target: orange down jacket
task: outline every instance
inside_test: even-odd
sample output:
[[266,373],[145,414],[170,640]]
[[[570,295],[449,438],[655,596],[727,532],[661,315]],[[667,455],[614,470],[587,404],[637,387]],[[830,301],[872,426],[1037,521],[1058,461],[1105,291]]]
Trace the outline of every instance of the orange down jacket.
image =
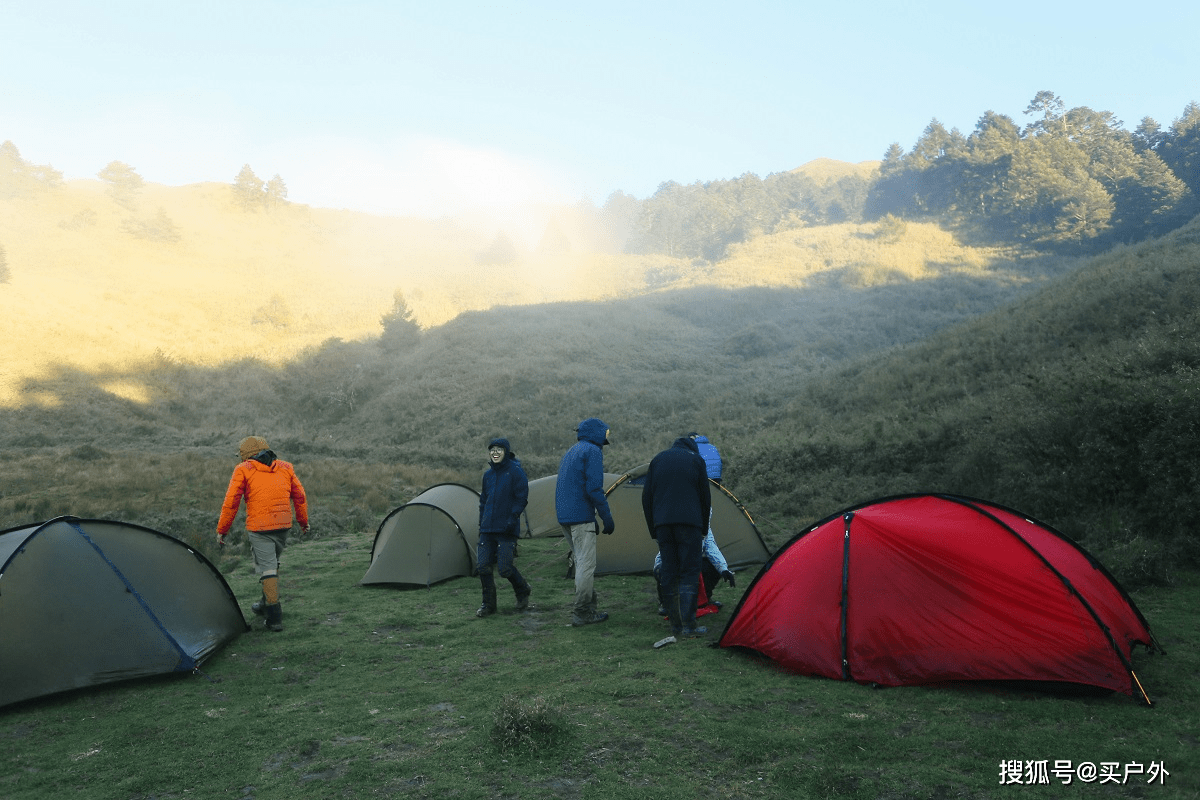
[[293,521],[292,507],[295,507],[295,518],[304,529],[309,525],[305,492],[290,463],[275,459],[269,466],[257,460],[246,460],[239,464],[234,470],[227,490],[217,528],[218,535],[227,535],[244,495],[246,502],[246,529],[252,531],[268,531],[289,528]]

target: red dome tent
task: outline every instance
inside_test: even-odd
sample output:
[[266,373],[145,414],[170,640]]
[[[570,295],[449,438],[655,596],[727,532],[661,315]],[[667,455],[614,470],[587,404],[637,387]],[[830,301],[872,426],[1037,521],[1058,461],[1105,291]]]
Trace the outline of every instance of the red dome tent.
[[1011,680],[1081,684],[1147,697],[1131,668],[1133,645],[1159,649],[1141,613],[1104,567],[1066,536],[1011,509],[975,499],[925,494],[879,499],[831,516],[788,542],[767,562],[743,595],[717,645],[755,650],[795,672],[890,686],[924,684],[960,680]]

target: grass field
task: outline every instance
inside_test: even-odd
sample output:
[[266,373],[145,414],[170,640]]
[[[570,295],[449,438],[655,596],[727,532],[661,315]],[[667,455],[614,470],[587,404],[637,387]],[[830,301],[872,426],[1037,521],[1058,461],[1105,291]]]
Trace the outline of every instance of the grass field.
[[[1168,655],[1136,654],[1135,667],[1155,706],[1121,695],[1068,697],[998,686],[882,689],[786,673],[745,653],[710,648],[753,572],[741,573],[736,590],[717,590],[726,608],[708,620],[709,637],[653,650],[664,631],[649,576],[600,577],[596,587],[609,622],[577,630],[567,625],[574,584],[565,577],[565,544],[559,539],[523,540],[517,564],[533,585],[532,608],[519,615],[504,584],[497,616],[476,619],[480,584],[473,578],[454,579],[424,590],[358,585],[368,563],[373,533],[364,531],[294,542],[285,554],[281,583],[285,632],[269,633],[256,626],[205,662],[202,675],[164,677],[78,691],[0,708],[0,797],[93,799],[414,797],[505,798],[1190,798],[1200,792],[1196,769],[1200,703],[1194,611],[1200,601],[1200,576],[1187,575],[1174,587],[1145,590],[1134,596]],[[1058,760],[1144,770],[1124,782],[1062,782],[1051,770]],[[235,548],[219,562],[246,615],[259,591],[248,554]],[[1049,784],[1002,784],[1001,761],[1049,762]],[[1152,764],[1170,773],[1150,783]]]
[[[246,614],[259,591],[247,552],[216,553],[211,534],[238,439],[261,433],[304,475],[319,538],[292,543],[282,577],[286,632],[251,631],[213,656],[200,674],[109,685],[0,708],[0,798],[318,798],[371,796],[505,798],[1199,798],[1197,609],[1200,593],[1193,532],[1200,369],[1196,225],[1085,264],[964,248],[935,226],[912,223],[883,237],[879,226],[841,225],[781,232],[739,245],[721,264],[578,250],[495,263],[479,260],[493,234],[302,208],[246,216],[230,206],[227,185],[147,189],[135,214],[87,182],[56,194],[5,202],[0,227],[12,280],[0,287],[0,332],[10,347],[0,378],[0,529],[66,514],[124,520],[167,532],[219,561]],[[572,592],[560,540],[525,542],[519,566],[534,583],[533,609],[477,620],[478,581],[463,578],[420,590],[359,586],[382,514],[436,482],[478,480],[483,442],[499,432],[514,438],[531,477],[552,473],[578,419],[600,415],[616,434],[605,461],[619,470],[645,462],[683,430],[707,430],[727,455],[727,478],[774,547],[828,511],[883,494],[936,489],[984,497],[1025,510],[1077,537],[1127,584],[1168,655],[1136,654],[1135,667],[1155,706],[1121,695],[1072,697],[983,685],[885,690],[787,674],[753,657],[691,641],[654,651],[663,630],[649,577],[601,577],[597,587],[610,621],[585,630],[567,627]],[[1128,779],[1006,784],[1001,765],[1063,762],[1144,770]],[[383,347],[380,317],[401,289],[423,330],[407,347]],[[727,609],[710,622],[714,641],[738,593],[719,590]]]

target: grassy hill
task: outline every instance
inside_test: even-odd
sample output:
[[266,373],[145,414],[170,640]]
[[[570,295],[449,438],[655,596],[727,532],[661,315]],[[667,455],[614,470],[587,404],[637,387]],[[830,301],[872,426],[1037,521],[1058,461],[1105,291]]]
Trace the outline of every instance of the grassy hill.
[[[501,230],[499,222],[401,219],[289,205],[271,211],[239,209],[231,185],[145,186],[130,205],[116,202],[103,182],[83,180],[24,196],[0,198],[0,244],[5,248],[11,280],[0,286],[0,331],[9,345],[4,375],[0,376],[0,402],[12,402],[19,380],[57,364],[85,368],[126,365],[156,354],[211,366],[250,355],[277,364],[328,338],[358,339],[380,334],[379,317],[390,308],[395,290],[403,291],[421,326],[438,325],[466,310],[507,303],[617,296],[640,287],[646,259],[614,259],[602,250],[609,245],[586,217],[565,209],[543,209],[525,226],[555,222],[559,231],[574,238],[575,251],[539,255],[535,242],[511,253],[512,261],[490,264],[489,247]],[[521,243],[514,220],[511,240]]]
[[1198,561],[1193,527],[1200,474],[1196,420],[1200,414],[1200,220],[1160,240],[1111,252],[1025,298],[913,344],[877,354],[806,386],[764,416],[758,432],[738,440],[733,457],[749,466],[745,490],[766,504],[807,518],[833,512],[838,504],[904,491],[937,490],[972,494],[1006,503],[1061,527],[1107,561],[1119,562],[1126,581],[1168,581],[1171,569]]
[[[1164,786],[1071,784],[1023,790],[1066,797],[1195,797],[1195,635],[1200,395],[1200,220],[1164,238],[1082,262],[964,249],[938,229],[914,224],[800,229],[745,243],[718,265],[600,252],[526,249],[507,262],[488,261],[496,231],[300,208],[242,218],[222,185],[173,188],[135,214],[112,203],[100,186],[71,186],[59,195],[1,202],[0,231],[13,281],[0,286],[9,392],[0,410],[0,529],[65,514],[122,519],[174,534],[213,558],[246,608],[258,591],[243,541],[217,554],[212,534],[239,438],[256,432],[296,466],[310,497],[314,537],[291,544],[283,586],[287,631],[248,633],[204,666],[208,676],[125,683],[24,703],[1,714],[0,794],[16,797],[332,796],[372,792],[418,796],[675,797],[684,793],[739,797],[996,797],[998,763],[1012,759],[1165,765]],[[1138,656],[1134,667],[1158,706],[1150,710],[1122,697],[1065,697],[992,686],[875,691],[850,683],[803,679],[737,653],[680,646],[654,651],[653,589],[643,575],[602,578],[596,586],[613,618],[595,631],[562,628],[571,594],[555,539],[523,543],[521,568],[536,586],[532,612],[476,620],[478,583],[466,578],[416,592],[360,588],[374,528],[388,511],[437,481],[477,482],[489,436],[506,434],[532,476],[553,473],[578,420],[595,414],[614,429],[605,463],[616,471],[642,463],[684,431],[704,430],[725,453],[728,485],[750,509],[771,546],[858,500],[911,490],[958,491],[1016,507],[1075,536],[1129,587],[1169,656]],[[424,330],[398,342],[380,338],[379,319],[399,287],[411,301]],[[534,708],[552,733],[505,750],[500,721]]]
[[[238,207],[231,185],[212,183],[172,188],[148,183],[130,202],[117,202],[102,181],[77,180],[56,189],[0,199],[0,244],[6,251],[10,282],[0,285],[0,329],[9,348],[0,384],[0,402],[15,404],[20,381],[55,366],[136,371],[135,365],[155,355],[209,367],[251,356],[276,365],[331,337],[352,341],[380,335],[380,318],[401,290],[421,327],[436,327],[464,312],[501,306],[632,297],[650,290],[695,285],[798,287],[820,274],[849,270],[867,275],[862,282],[921,277],[961,265],[982,273],[999,254],[961,247],[931,226],[912,225],[904,235],[879,238],[871,225],[793,231],[747,247],[720,267],[661,256],[623,256],[593,208],[544,208],[501,220],[425,220],[389,218],[296,205],[248,212]],[[135,384],[108,384],[118,394],[144,400]],[[863,264],[884,264],[882,272]]]
[[[748,241],[717,264],[579,250],[515,250],[503,262],[487,261],[495,235],[457,225],[289,207],[271,213],[239,211],[225,185],[145,189],[134,212],[115,203],[98,183],[84,182],[30,199],[9,200],[0,239],[6,244],[13,282],[0,286],[5,333],[13,343],[7,406],[0,413],[0,443],[12,460],[0,505],[0,523],[19,524],[65,513],[119,518],[173,529],[202,543],[212,526],[233,443],[253,430],[316,481],[331,527],[367,527],[435,479],[476,481],[485,439],[506,434],[533,476],[553,473],[579,419],[599,415],[614,429],[606,463],[615,471],[644,463],[682,431],[703,430],[727,453],[729,483],[778,541],[850,503],[899,491],[945,489],[1019,507],[1123,560],[1136,580],[1167,581],[1170,565],[1195,559],[1182,523],[1195,495],[1191,431],[1196,223],[1162,239],[1084,262],[962,247],[936,226],[894,223],[801,228]],[[380,318],[400,286],[424,329],[401,345],[380,339]],[[130,221],[149,218],[154,237]]]

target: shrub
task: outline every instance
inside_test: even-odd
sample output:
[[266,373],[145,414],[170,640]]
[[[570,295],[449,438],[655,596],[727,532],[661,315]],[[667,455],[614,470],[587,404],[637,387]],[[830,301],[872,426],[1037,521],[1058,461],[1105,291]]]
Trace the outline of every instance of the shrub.
[[561,742],[567,732],[560,709],[553,707],[545,697],[537,696],[527,699],[512,695],[504,697],[494,713],[491,734],[492,741],[501,754],[519,753],[529,755],[542,754]]

